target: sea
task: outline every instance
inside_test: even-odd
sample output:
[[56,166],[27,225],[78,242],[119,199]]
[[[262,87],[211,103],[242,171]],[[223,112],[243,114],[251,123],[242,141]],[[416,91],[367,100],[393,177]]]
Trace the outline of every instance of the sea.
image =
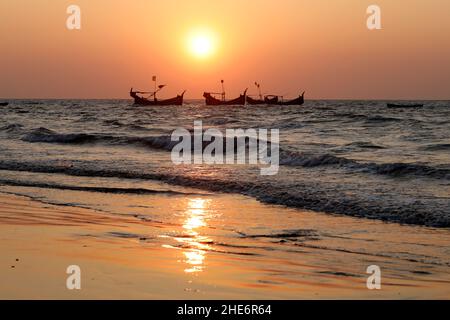
[[[388,108],[385,101],[307,100],[303,106],[205,106],[203,100],[189,100],[182,106],[134,106],[130,100],[11,100],[8,106],[0,108],[0,187],[13,187],[30,196],[37,196],[33,190],[69,190],[89,193],[143,195],[159,192],[175,192],[181,188],[193,188],[212,193],[240,194],[270,205],[277,205],[333,215],[340,215],[398,223],[440,228],[450,228],[450,101],[404,101],[400,103],[424,103],[424,108]],[[280,136],[279,146],[280,166],[277,175],[261,175],[261,165],[239,164],[187,164],[175,165],[171,160],[171,151],[174,145],[170,135],[178,128],[193,129],[195,120],[203,122],[203,129],[278,129]],[[78,199],[76,203],[54,196],[50,201],[65,205],[75,205],[98,208],[99,204]],[[124,207],[125,214],[134,214],[133,207]]]

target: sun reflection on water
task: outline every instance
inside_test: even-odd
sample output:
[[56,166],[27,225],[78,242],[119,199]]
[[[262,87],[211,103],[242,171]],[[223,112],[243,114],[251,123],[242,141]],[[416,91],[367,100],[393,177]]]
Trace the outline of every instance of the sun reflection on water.
[[209,212],[210,200],[199,198],[195,198],[193,199],[189,199],[186,211],[184,212],[185,218],[183,224],[183,228],[185,235],[182,237],[176,237],[175,240],[183,244],[184,251],[183,252],[185,258],[184,262],[189,266],[184,271],[187,273],[196,273],[204,270],[204,264],[206,256],[206,252],[211,249],[209,244],[213,241],[209,238],[200,234],[200,229],[207,226],[207,220]]

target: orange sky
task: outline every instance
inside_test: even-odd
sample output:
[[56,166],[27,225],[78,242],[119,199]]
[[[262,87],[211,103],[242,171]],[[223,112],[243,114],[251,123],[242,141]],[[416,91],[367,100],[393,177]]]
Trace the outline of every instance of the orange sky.
[[[0,98],[126,98],[130,86],[142,89],[152,89],[152,75],[157,75],[161,83],[169,85],[159,97],[167,97],[187,88],[187,98],[200,98],[204,90],[219,91],[221,78],[226,80],[227,97],[231,97],[247,87],[255,94],[254,81],[261,82],[264,92],[293,96],[306,89],[308,98],[393,99],[397,98],[450,99],[450,1],[446,0],[258,0],[185,0],[70,0],[0,0]],[[201,59],[194,57],[188,50],[186,42],[190,32],[199,28],[208,30],[215,35],[215,49],[212,55]],[[370,31],[366,28],[366,7],[377,3],[382,9],[382,30]],[[71,3],[81,6],[82,28],[78,32],[66,29],[66,9]]]

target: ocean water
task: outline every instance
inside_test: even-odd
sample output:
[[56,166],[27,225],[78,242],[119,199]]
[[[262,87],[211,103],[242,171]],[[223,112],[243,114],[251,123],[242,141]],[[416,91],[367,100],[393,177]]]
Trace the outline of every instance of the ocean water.
[[[425,101],[425,107],[416,109],[388,109],[385,101],[308,101],[302,106],[204,106],[203,101],[189,101],[183,106],[155,107],[136,107],[128,100],[13,100],[8,107],[0,107],[0,186],[78,191],[90,193],[143,195],[158,192],[181,192],[185,186],[211,192],[236,193],[252,197],[262,202],[326,213],[445,228],[450,227],[450,101]],[[280,168],[277,175],[262,176],[258,165],[175,165],[171,162],[170,151],[174,144],[169,137],[176,128],[192,129],[195,120],[203,120],[203,129],[216,128],[222,131],[233,128],[280,129]],[[87,206],[96,206],[92,203],[80,203]],[[130,213],[135,213],[132,209],[123,208]],[[161,184],[173,186],[169,190]],[[70,205],[70,199],[61,200]]]

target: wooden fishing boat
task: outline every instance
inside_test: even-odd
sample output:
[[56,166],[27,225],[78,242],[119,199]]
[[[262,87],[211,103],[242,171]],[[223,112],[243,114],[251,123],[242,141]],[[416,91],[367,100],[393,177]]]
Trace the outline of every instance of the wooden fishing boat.
[[250,97],[247,97],[247,103],[250,105],[261,105],[265,104],[274,105],[303,105],[304,103],[304,93],[295,99],[286,101],[280,100],[280,97],[275,95],[269,95],[264,97],[264,100],[258,99],[254,99]]
[[0,106],[7,106],[10,104],[7,102],[0,102]]
[[[184,95],[186,91],[176,97],[168,99],[161,99],[161,100],[156,98],[156,91],[154,92],[146,92],[134,91],[131,88],[130,92],[130,96],[134,99],[134,104],[136,105],[149,106],[161,106],[178,105],[182,105],[183,103]],[[139,94],[147,94],[145,93],[150,93],[153,97],[153,99],[143,97],[138,95]]]
[[[206,105],[245,105],[247,89],[246,89],[243,94],[241,94],[238,98],[230,100],[220,99],[218,99],[214,97],[213,96],[214,93],[204,92],[203,96],[205,99]],[[224,94],[221,95],[224,96]]]
[[304,92],[297,98],[292,100],[284,101],[278,101],[275,103],[273,104],[279,105],[283,105],[287,106],[292,105],[303,105],[304,103],[304,96],[305,92]]
[[387,103],[387,107],[390,108],[420,108],[424,106],[424,104],[405,104],[391,103]]
[[[211,105],[215,106],[222,105],[245,105],[246,101],[246,97],[247,91],[248,89],[245,90],[243,94],[239,97],[235,99],[230,100],[226,100],[225,97],[224,80],[221,80],[222,92],[218,93],[204,92],[203,96],[205,99],[206,105]],[[221,95],[221,99],[218,99],[213,96],[216,95]]]
[[282,97],[275,95],[265,95],[264,98],[261,92],[261,86],[259,82],[254,83],[258,91],[259,95],[259,99],[255,99],[251,97],[247,97],[247,103],[250,105],[264,105],[262,104],[271,105],[303,105],[304,103],[304,92],[297,98],[292,100],[284,101],[283,102],[283,97]]

